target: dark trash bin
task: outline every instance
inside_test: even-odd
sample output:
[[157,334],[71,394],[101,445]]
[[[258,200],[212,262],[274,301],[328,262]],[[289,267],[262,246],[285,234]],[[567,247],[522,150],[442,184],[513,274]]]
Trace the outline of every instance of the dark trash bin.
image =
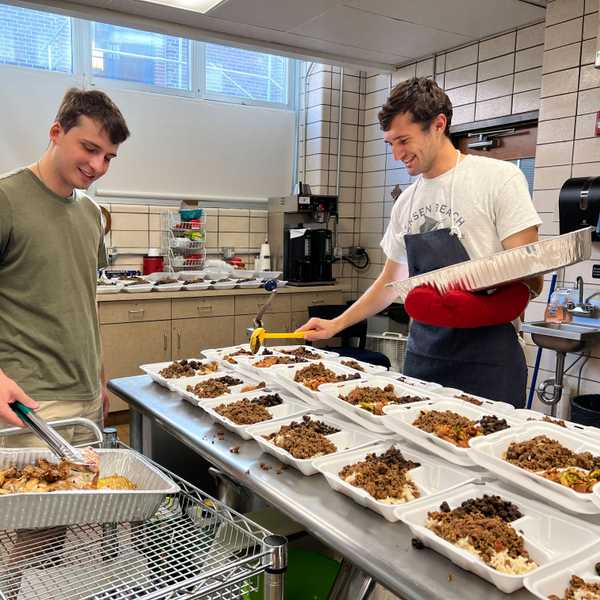
[[571,421],[584,425],[600,427],[600,394],[588,394],[576,396],[571,400]]

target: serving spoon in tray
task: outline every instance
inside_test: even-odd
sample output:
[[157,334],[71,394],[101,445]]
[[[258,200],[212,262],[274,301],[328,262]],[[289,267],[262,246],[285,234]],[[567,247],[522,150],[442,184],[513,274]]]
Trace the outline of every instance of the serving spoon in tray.
[[9,404],[11,408],[33,433],[46,443],[55,455],[72,463],[77,465],[86,466],[90,465],[90,460],[85,458],[85,453],[69,444],[56,430],[52,428],[38,415],[30,408],[17,400]]

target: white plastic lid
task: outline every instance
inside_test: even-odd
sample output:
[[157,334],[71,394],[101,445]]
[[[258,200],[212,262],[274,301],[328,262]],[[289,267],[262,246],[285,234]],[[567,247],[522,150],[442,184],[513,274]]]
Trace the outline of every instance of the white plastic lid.
[[148,257],[157,257],[161,256],[161,249],[159,248],[149,248],[147,254]]

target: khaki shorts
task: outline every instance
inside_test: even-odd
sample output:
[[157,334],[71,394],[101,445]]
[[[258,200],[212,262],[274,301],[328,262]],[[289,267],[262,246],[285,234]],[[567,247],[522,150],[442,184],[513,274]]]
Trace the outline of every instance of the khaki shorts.
[[[101,397],[93,402],[61,401],[52,401],[40,402],[40,408],[36,413],[46,421],[58,420],[75,417],[86,418],[94,422],[101,428],[103,423],[103,406]],[[44,442],[31,432],[17,435],[5,436],[0,435],[0,448],[45,447]],[[84,444],[94,440],[93,434],[89,429],[76,426],[59,428],[58,432],[69,442],[74,445]]]

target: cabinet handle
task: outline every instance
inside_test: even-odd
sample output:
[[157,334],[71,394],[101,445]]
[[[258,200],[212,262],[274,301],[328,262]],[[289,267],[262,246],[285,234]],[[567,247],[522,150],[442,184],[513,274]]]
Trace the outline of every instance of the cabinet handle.
[[165,352],[167,351],[168,347],[168,343],[167,334],[165,333],[163,333],[163,347]]
[[142,308],[142,309],[133,310],[133,309],[128,310],[128,312],[130,315],[139,314],[143,314],[145,311],[146,310]]
[[180,350],[181,348],[181,334],[178,330],[177,332],[177,349]]
[[311,304],[314,305],[318,304],[322,304],[326,301],[323,299],[315,299],[317,300],[313,300]]
[[213,310],[213,306],[211,305],[202,305],[204,306],[197,305],[197,311],[211,311]]

